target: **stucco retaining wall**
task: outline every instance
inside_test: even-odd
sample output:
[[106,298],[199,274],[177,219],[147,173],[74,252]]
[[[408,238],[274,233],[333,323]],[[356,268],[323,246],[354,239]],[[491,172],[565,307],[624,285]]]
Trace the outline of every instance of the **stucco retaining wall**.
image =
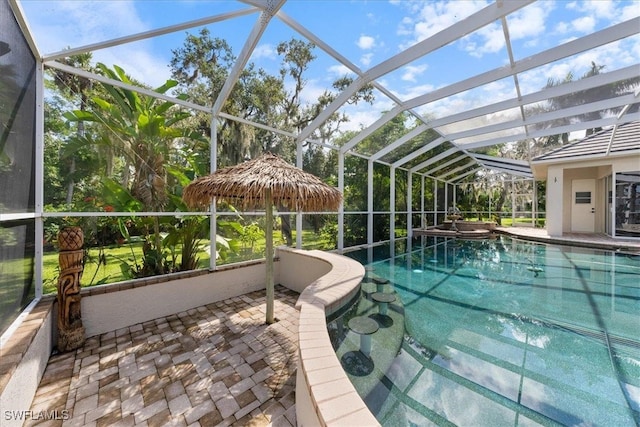
[[[336,254],[319,251],[307,251],[283,247],[278,248],[273,281],[300,293],[296,306],[300,310],[299,325],[299,364],[297,373],[296,412],[299,426],[379,425],[358,394],[346,375],[331,345],[326,324],[327,317],[352,301],[360,291],[360,284],[365,272],[363,266],[355,260]],[[93,336],[265,288],[265,261],[253,261],[221,268],[213,272],[205,270],[179,273],[82,289],[82,317],[87,337]],[[55,344],[55,299],[49,296],[38,302],[14,333],[0,349],[3,357],[0,381],[0,406],[2,410],[2,426],[23,425],[21,420],[5,418],[5,411],[28,411]]]
[[[289,287],[287,272],[303,271],[308,272],[302,280],[298,280],[293,273],[290,278],[302,290],[296,306],[300,311],[299,319],[298,344],[299,358],[296,382],[296,417],[298,425],[302,427],[321,426],[376,426],[380,424],[367,407],[348,378],[331,344],[326,323],[326,318],[352,301],[360,291],[360,285],[365,273],[364,267],[355,260],[336,254],[319,251],[302,251],[283,247],[278,253],[281,263],[281,284]],[[313,274],[325,273],[308,283]],[[331,268],[326,271],[327,264]]]
[[28,411],[48,362],[53,346],[53,328],[55,324],[53,305],[54,298],[47,297],[34,304],[30,310],[22,314],[21,323],[6,341],[0,344],[0,426],[5,427],[22,426],[29,416]]
[[[164,275],[157,278],[142,279],[115,284],[87,288],[82,291],[82,318],[87,337],[97,335],[176,313],[265,288],[265,262],[254,262],[236,266],[224,267],[212,272],[206,271]],[[278,267],[274,262],[274,276],[277,277]]]

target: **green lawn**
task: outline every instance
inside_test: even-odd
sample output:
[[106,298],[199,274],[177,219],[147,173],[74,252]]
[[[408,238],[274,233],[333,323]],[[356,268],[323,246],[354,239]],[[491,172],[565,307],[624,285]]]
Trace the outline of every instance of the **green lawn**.
[[[87,249],[83,274],[81,282],[81,286],[85,287],[108,283],[113,283],[132,279],[130,269],[136,262],[140,265],[142,261],[142,242]],[[43,258],[43,293],[56,293],[56,284],[59,275],[58,252],[47,252]],[[253,248],[247,247],[237,253],[230,253],[226,259],[217,261],[219,265],[227,264],[256,259],[264,258],[265,238],[256,241]],[[332,249],[331,242],[321,238],[310,230],[303,230],[304,249]],[[209,241],[204,239],[201,243],[203,249],[199,254],[198,268],[209,268],[210,259],[208,251]],[[284,245],[279,232],[275,232],[274,237],[274,246]],[[178,247],[177,262],[180,262],[179,251]],[[295,231],[293,237],[295,245]]]
[[[129,245],[117,245],[99,248],[87,248],[85,258],[85,262],[81,284],[84,287],[107,283],[112,283],[127,280],[132,278],[131,274],[126,272],[133,265],[142,263],[142,242],[137,242]],[[43,293],[56,292],[56,283],[59,275],[58,252],[45,253],[43,260]],[[209,265],[209,255],[205,252],[201,253],[199,265],[204,268]]]
[[[512,218],[509,213],[509,216],[505,216],[501,218],[501,226],[507,227],[511,226],[526,225],[530,225],[534,222],[532,218],[515,218],[515,222]],[[545,219],[538,218],[538,227],[545,227]],[[478,221],[478,217],[465,217],[464,220],[469,221]],[[483,221],[488,221],[491,219],[483,218]]]

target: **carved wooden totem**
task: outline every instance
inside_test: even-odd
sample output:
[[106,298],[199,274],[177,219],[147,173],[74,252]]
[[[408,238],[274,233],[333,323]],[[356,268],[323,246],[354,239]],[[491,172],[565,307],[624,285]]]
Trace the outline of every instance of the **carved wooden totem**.
[[80,282],[83,270],[83,230],[79,227],[66,227],[58,234],[60,274],[57,285],[58,319],[58,350],[62,352],[73,350],[78,348],[84,344],[85,339],[84,335],[85,331],[82,325],[80,302]]

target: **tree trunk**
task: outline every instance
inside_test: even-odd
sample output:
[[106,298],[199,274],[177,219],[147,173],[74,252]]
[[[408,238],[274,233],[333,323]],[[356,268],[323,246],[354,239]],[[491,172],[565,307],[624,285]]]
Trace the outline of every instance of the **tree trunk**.
[[[163,256],[162,255],[162,239],[160,234],[159,219],[158,217],[154,217],[154,230],[155,248],[159,257]],[[164,268],[164,267],[160,258],[158,268],[163,272],[161,273],[165,273]]]
[[[73,199],[73,195],[75,183],[73,178],[71,178],[69,182],[67,187],[66,204],[68,205],[72,203]],[[71,158],[71,163],[69,173],[71,176],[75,173],[76,167],[75,157]]]
[[[285,241],[287,246],[293,246],[290,216],[289,214],[285,214],[280,216],[281,222],[281,228],[282,236]],[[278,206],[278,211],[282,211],[286,209],[284,206]]]
[[500,190],[499,196],[497,200],[496,201],[495,207],[496,213],[496,221],[498,225],[501,225],[501,212],[503,207],[504,201],[505,203],[507,192],[503,185]]

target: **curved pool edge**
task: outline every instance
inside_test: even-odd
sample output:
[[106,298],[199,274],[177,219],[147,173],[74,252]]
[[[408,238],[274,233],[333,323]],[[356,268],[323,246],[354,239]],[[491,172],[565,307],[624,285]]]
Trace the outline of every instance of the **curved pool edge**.
[[545,228],[515,227],[497,226],[494,231],[498,234],[504,235],[515,238],[541,243],[582,247],[590,249],[597,249],[614,251],[627,253],[631,255],[640,255],[640,241],[636,239],[615,238],[601,233],[564,233],[560,236],[553,235],[549,235]]
[[[347,376],[332,346],[327,327],[327,318],[350,302],[360,290],[360,285],[366,271],[359,262],[341,255],[314,250],[310,251],[278,247],[281,273],[281,284],[295,290],[299,290],[300,296],[295,306],[300,310],[298,334],[298,367],[296,381],[296,417],[298,426],[380,426],[379,422],[370,411]],[[318,278],[310,279],[314,275]]]

